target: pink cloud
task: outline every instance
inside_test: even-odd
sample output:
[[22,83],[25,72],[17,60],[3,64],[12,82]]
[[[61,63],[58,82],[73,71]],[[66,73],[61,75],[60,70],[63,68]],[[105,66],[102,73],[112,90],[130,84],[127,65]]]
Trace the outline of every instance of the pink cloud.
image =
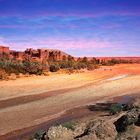
[[9,46],[8,42],[7,44],[6,41],[4,37],[0,37],[0,46]]
[[74,56],[113,56],[117,56],[126,55],[127,53],[128,51],[133,52],[134,55],[140,51],[138,49],[135,53],[135,50],[132,48],[127,48],[127,52],[126,51],[126,46],[122,43],[124,42],[112,42],[105,40],[91,39],[65,38],[60,38],[56,37],[52,38],[29,38],[26,40],[8,40],[2,37],[0,39],[0,45],[5,45],[10,47],[11,49],[21,51],[21,50],[23,51],[27,48],[32,48],[36,49],[41,48],[58,49],[66,52]]
[[54,49],[59,49],[65,51],[71,50],[75,51],[73,50],[94,49],[101,49],[110,48],[113,46],[109,43],[111,42],[105,41],[96,40],[90,39],[80,39],[64,38],[49,38],[45,39],[35,38],[34,39],[24,40],[14,40],[8,41],[7,39],[7,41],[5,40],[6,43],[14,49],[23,50],[26,48],[45,48],[43,47]]

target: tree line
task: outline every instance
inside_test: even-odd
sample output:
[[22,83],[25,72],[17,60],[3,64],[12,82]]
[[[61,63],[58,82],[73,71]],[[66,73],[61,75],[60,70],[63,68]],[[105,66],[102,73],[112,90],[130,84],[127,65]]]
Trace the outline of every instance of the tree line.
[[7,55],[5,54],[4,53],[0,60],[0,69],[4,70],[5,72],[9,74],[13,73],[17,74],[21,73],[26,74],[26,73],[30,74],[34,74],[39,75],[43,74],[44,71],[56,72],[61,69],[67,69],[78,70],[82,69],[93,70],[97,68],[102,65],[112,65],[122,63],[131,63],[130,61],[124,60],[117,60],[113,59],[106,61],[102,60],[101,62],[100,60],[93,57],[92,60],[91,58],[89,61],[87,57],[79,58],[76,60],[71,56],[70,55],[66,58],[65,56],[63,59],[64,60],[56,60],[52,59],[48,60],[43,60],[42,62],[34,61],[33,60],[29,58],[25,58],[24,60],[20,61],[13,58],[14,59],[9,59]]

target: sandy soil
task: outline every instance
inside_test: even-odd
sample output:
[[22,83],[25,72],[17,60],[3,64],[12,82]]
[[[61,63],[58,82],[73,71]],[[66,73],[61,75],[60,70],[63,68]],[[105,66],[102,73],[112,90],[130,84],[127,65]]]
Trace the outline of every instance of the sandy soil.
[[69,88],[79,87],[86,84],[96,82],[102,81],[101,80],[117,76],[117,75],[128,74],[139,74],[140,72],[140,68],[139,70],[140,65],[138,64],[133,64],[133,66],[129,65],[119,65],[108,67],[104,67],[91,72],[79,73],[69,75],[67,74],[53,74],[49,76],[41,76],[37,77],[21,78],[14,81],[15,80],[7,81],[0,81],[0,100],[3,100],[8,98],[19,97],[19,96],[35,94],[41,93],[54,90]]
[[[0,136],[13,131],[40,124],[49,120],[56,118],[62,114],[67,110],[71,109],[78,106],[81,106],[102,100],[106,100],[113,97],[127,94],[131,94],[140,93],[140,65],[136,64],[127,65],[118,65],[111,67],[104,67],[94,71],[90,72],[81,73],[68,75],[66,74],[55,74],[48,77],[36,77],[24,78],[13,81],[1,81],[0,84]],[[115,79],[109,80],[111,78]]]

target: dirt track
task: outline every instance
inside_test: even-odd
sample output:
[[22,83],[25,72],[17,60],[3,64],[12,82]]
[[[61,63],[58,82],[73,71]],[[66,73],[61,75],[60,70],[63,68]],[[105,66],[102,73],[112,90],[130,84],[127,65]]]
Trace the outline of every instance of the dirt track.
[[[0,125],[1,123],[0,130],[0,136],[10,132],[27,127],[33,126],[47,121],[51,119],[55,118],[64,113],[65,110],[71,109],[77,106],[80,106],[101,100],[105,100],[112,97],[121,95],[130,94],[140,93],[140,65],[135,64],[133,65],[120,65],[112,67],[107,67],[91,72],[82,73],[69,75],[64,74],[54,75],[47,77],[33,77],[29,78],[19,79],[15,81],[4,81],[0,82]],[[124,77],[116,80],[106,80],[112,77],[120,76]],[[122,76],[128,74],[127,78]]]

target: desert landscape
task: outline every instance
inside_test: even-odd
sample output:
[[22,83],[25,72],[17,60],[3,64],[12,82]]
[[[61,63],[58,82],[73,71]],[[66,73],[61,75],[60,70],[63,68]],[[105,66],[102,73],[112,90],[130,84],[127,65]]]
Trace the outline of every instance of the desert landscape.
[[140,0],[0,0],[0,140],[140,140],[140,38]]
[[[115,97],[125,95],[139,95],[140,91],[140,64],[121,64],[113,66],[104,66],[100,68],[93,71],[86,71],[81,73],[65,74],[60,74],[54,73],[49,76],[37,76],[21,78],[14,80],[4,81],[0,81],[0,125],[1,123],[0,132],[0,139],[8,139],[12,139],[12,136],[17,135],[16,138],[20,137],[22,131],[25,133],[26,128],[29,132],[32,127],[48,122],[59,117],[64,115],[67,111],[75,108],[94,104],[100,102],[104,102],[112,99]],[[19,134],[18,136],[18,131],[21,131]]]

